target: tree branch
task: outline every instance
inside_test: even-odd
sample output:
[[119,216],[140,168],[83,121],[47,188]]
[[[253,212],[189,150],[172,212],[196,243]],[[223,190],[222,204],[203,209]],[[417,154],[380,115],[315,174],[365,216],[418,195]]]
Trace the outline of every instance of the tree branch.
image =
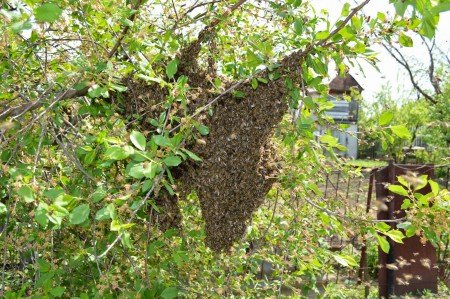
[[191,42],[188,46],[181,50],[179,57],[180,62],[179,67],[181,73],[188,71],[190,67],[196,69],[197,63],[197,58],[199,53],[201,49],[201,44],[209,39],[213,33],[213,29],[236,10],[244,4],[248,0],[240,0],[232,6],[219,17],[215,18],[212,22],[199,32],[197,39]]
[[[39,108],[43,106],[43,100],[46,96],[41,96],[40,98],[33,102],[21,105],[14,107],[6,106],[4,110],[0,112],[0,121],[4,120],[8,117],[17,117],[26,113],[27,112],[32,111]],[[73,89],[69,89],[65,91],[61,92],[56,95],[56,102],[60,101],[79,97],[87,95],[90,86],[87,86],[79,90]]]
[[428,51],[430,62],[430,64],[428,72],[430,82],[433,87],[435,91],[435,94],[438,95],[442,93],[439,84],[434,75],[435,70],[433,52],[432,52],[435,45],[435,38],[433,38],[433,41],[431,47],[430,47],[428,43],[423,36],[420,36]]
[[[123,29],[118,39],[113,47],[109,52],[108,55],[108,59],[112,58],[112,56],[114,56],[120,46],[122,41],[128,32],[130,28],[129,24],[128,26],[127,24]],[[134,12],[132,13],[128,19],[129,19],[129,21],[133,22],[136,17],[138,13],[138,10],[141,4],[142,4],[142,0],[137,0],[136,4],[133,7]]]
[[391,45],[385,44],[387,43],[382,43],[382,45],[386,50],[400,65],[404,67],[408,74],[411,82],[414,88],[431,103],[436,104],[437,101],[430,95],[423,90],[415,79],[411,68],[409,64],[401,52],[395,47]]

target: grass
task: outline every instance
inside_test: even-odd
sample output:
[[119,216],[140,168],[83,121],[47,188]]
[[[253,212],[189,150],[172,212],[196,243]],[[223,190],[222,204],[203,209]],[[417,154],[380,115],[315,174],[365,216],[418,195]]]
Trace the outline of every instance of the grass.
[[359,159],[355,160],[350,160],[344,163],[346,164],[346,165],[358,167],[367,168],[373,168],[387,166],[388,164],[388,163],[384,161],[370,160],[366,160]]

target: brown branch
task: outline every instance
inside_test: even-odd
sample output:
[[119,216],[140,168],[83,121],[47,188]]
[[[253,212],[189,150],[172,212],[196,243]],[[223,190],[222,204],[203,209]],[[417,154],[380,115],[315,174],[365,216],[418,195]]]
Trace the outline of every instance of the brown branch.
[[429,56],[430,61],[430,65],[428,71],[429,80],[435,91],[435,94],[438,95],[442,93],[439,84],[434,75],[435,70],[433,52],[432,52],[435,45],[435,38],[433,38],[433,41],[431,47],[430,47],[428,43],[423,36],[420,36],[427,49]]
[[[43,96],[33,102],[13,107],[6,106],[4,110],[0,112],[0,121],[4,120],[8,117],[17,117],[26,113],[27,112],[32,111],[39,108],[43,106],[44,102],[43,101]],[[63,92],[58,93],[56,96],[56,101],[60,101],[79,97],[87,95],[90,86],[87,86],[79,90],[73,89],[69,89]]]
[[201,7],[218,3],[222,2],[222,0],[214,0],[209,2],[199,3],[198,3],[199,1],[197,0],[193,5],[184,12],[181,18],[177,19],[176,23],[172,26],[172,31],[178,28],[179,20],[183,19],[185,17],[194,10]]
[[[109,52],[108,55],[108,59],[109,59],[113,56],[114,56],[120,46],[122,41],[128,32],[130,28],[129,24],[128,26],[127,24],[123,29],[118,39],[113,47]],[[134,12],[132,13],[128,19],[129,21],[133,22],[135,19],[138,13],[138,10],[141,4],[142,4],[142,0],[137,0],[136,4],[133,7]]]
[[409,76],[411,82],[414,88],[423,96],[430,102],[435,105],[437,102],[434,98],[423,90],[415,79],[410,66],[408,62],[400,51],[395,47],[391,45],[385,44],[387,43],[382,43],[382,45],[386,50],[407,72]]
[[355,15],[365,6],[372,0],[366,0],[354,8],[352,10],[347,17],[343,20],[341,24],[336,27],[326,38],[320,41],[317,45],[317,46],[321,46],[323,45],[341,30],[345,27],[345,26],[352,18]]

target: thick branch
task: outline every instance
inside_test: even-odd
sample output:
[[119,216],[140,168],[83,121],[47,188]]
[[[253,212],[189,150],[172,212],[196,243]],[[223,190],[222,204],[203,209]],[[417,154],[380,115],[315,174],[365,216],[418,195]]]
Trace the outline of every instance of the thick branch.
[[409,64],[403,55],[398,49],[391,45],[388,45],[384,43],[382,43],[382,45],[391,56],[407,71],[411,82],[414,88],[423,96],[429,101],[434,104],[436,104],[436,100],[430,95],[423,90],[415,79],[411,68]]
[[432,52],[435,45],[435,39],[433,39],[433,44],[432,42],[431,48],[423,36],[421,36],[422,40],[426,47],[429,55],[430,63],[430,64],[428,72],[430,82],[433,87],[435,91],[435,94],[438,95],[442,93],[440,89],[440,88],[439,84],[434,75],[435,70],[433,52]]
[[[123,29],[120,35],[112,49],[109,51],[108,55],[108,59],[109,59],[113,56],[114,56],[120,46],[122,41],[128,32],[130,28],[129,24],[128,26],[127,24]],[[137,0],[137,1],[133,7],[134,12],[132,13],[128,19],[132,22],[133,22],[136,17],[138,13],[138,10],[142,3],[142,0]]]
[[[8,117],[17,117],[26,113],[27,112],[32,111],[39,108],[43,106],[44,102],[43,101],[43,97],[42,97],[33,102],[28,103],[14,107],[7,106],[0,114],[0,121],[4,120]],[[87,86],[82,89],[78,90],[73,89],[69,89],[63,92],[58,93],[56,96],[56,101],[60,101],[79,97],[87,95],[90,86]]]

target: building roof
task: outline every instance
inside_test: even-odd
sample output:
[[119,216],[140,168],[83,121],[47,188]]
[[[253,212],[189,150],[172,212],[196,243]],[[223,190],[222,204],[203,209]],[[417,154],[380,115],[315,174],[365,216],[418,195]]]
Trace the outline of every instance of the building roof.
[[332,80],[329,85],[330,93],[337,93],[339,94],[344,93],[348,93],[353,89],[357,89],[360,93],[363,89],[353,76],[348,73],[346,73],[345,77],[343,77],[339,76],[339,75]]

